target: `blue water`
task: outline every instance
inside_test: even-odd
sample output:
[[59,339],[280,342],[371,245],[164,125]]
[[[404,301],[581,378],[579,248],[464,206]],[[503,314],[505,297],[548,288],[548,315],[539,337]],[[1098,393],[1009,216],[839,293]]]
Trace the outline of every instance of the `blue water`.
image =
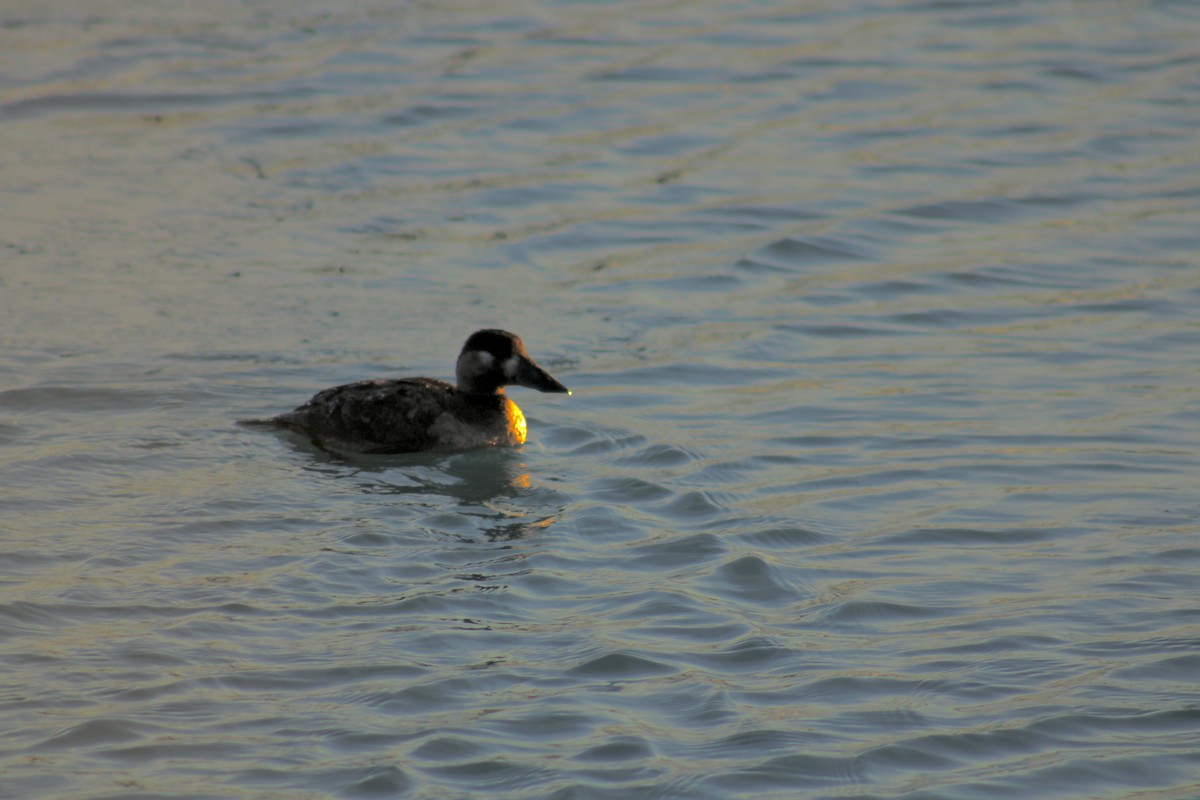
[[[0,737],[0,798],[912,798],[1200,798],[1200,361],[1200,8],[1185,2],[637,2],[140,4],[68,1],[0,10]],[[296,436],[237,427],[235,420],[287,411],[324,387],[372,376],[447,376],[468,333],[491,325],[512,329],[575,396],[511,391],[530,421],[523,449],[436,456],[354,457],[325,452]]]

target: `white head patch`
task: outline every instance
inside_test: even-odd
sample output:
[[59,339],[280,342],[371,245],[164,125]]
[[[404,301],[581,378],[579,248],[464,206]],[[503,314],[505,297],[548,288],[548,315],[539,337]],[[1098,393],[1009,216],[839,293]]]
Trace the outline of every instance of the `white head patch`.
[[505,376],[510,380],[512,380],[516,378],[519,363],[518,357],[514,355],[505,360],[502,365]]

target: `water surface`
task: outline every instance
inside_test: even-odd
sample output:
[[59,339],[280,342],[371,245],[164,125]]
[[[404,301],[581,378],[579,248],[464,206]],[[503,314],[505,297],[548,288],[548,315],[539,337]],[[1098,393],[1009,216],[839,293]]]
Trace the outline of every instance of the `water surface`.
[[[9,4],[0,17],[0,484],[0,798],[542,797],[553,798],[1188,798],[1200,795],[1200,584],[1197,347],[1200,342],[1199,14],[1182,2],[436,3],[116,3]],[[512,329],[575,396],[512,392],[531,422],[522,450],[367,458],[323,452],[298,437],[237,428],[234,420],[287,410],[323,387],[375,375],[449,375],[465,335],[485,325]]]

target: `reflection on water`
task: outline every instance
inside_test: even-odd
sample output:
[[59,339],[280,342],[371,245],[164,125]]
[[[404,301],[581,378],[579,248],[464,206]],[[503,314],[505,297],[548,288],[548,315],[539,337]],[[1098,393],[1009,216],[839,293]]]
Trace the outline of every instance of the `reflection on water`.
[[[6,155],[0,190],[0,707],[0,797],[496,797],[797,798],[1191,797],[1199,793],[1197,421],[1197,42],[1200,20],[1188,4],[875,2],[616,4],[343,3],[338,8],[224,1],[138,10],[103,1],[7,7],[0,25],[0,123]],[[576,390],[569,403],[524,402],[530,441],[518,450],[351,458],[233,423],[284,409],[313,388],[384,375],[445,374],[467,332],[498,325],[539,341],[539,361]]]
[[446,528],[446,514],[439,511],[450,505],[462,519],[455,524],[470,531],[463,540],[470,542],[479,534],[489,541],[520,539],[544,530],[555,524],[562,507],[540,503],[536,510],[522,508],[512,502],[537,494],[523,454],[519,449],[499,448],[451,455],[437,454],[367,455],[361,454],[340,454],[317,447],[296,434],[283,434],[282,438],[296,444],[296,455],[305,461],[299,467],[326,480],[348,482],[362,493],[393,498],[409,507],[424,507],[438,512],[438,526]]
[[395,496],[406,502],[424,503],[434,508],[452,504],[468,519],[472,534],[480,533],[488,540],[518,539],[545,529],[556,522],[555,516],[543,516],[529,520],[530,513],[512,506],[509,501],[531,494],[532,480],[521,453],[503,449],[432,459],[427,456],[377,456],[331,457],[330,461],[342,468],[334,471],[315,464],[304,468],[324,473],[330,478],[352,481],[364,493]]

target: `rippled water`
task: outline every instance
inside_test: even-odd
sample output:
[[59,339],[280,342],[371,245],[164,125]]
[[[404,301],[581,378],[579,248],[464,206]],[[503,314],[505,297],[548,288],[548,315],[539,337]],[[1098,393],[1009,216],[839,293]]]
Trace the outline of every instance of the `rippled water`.
[[[1188,2],[1059,2],[551,3],[18,2],[0,12],[0,793],[3,798],[459,798],[1188,798],[1200,796],[1200,406],[1197,389],[1200,330],[1200,10]],[[347,460],[294,437],[238,428],[234,420],[290,409],[321,387],[383,374],[449,376],[462,339],[481,326],[510,327],[576,396],[512,392],[531,422],[523,450]]]

